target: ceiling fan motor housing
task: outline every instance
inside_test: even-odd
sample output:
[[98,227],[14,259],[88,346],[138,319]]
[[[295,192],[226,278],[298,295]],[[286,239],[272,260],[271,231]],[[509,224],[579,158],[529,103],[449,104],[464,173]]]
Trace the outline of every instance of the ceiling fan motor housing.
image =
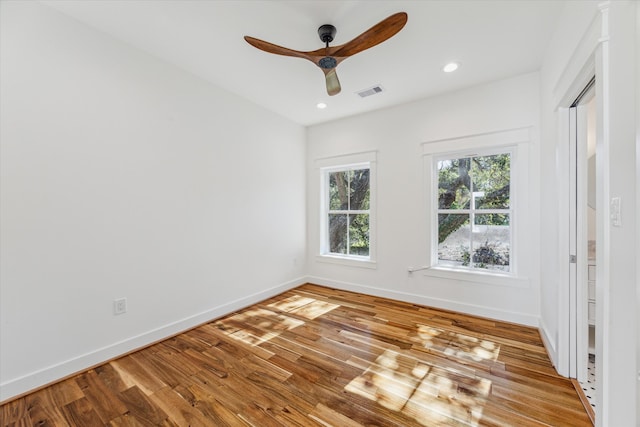
[[323,69],[331,69],[336,67],[337,66],[337,62],[335,58],[327,56],[327,57],[322,58],[318,61],[318,65]]
[[320,26],[318,29],[318,34],[322,42],[327,44],[333,41],[336,34],[336,28],[332,25],[327,24]]

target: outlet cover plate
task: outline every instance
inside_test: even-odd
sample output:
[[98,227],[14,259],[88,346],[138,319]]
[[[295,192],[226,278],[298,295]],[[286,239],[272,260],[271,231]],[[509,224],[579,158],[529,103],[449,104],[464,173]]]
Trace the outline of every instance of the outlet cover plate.
[[126,313],[127,309],[127,302],[126,298],[122,298],[114,300],[114,314],[117,315]]

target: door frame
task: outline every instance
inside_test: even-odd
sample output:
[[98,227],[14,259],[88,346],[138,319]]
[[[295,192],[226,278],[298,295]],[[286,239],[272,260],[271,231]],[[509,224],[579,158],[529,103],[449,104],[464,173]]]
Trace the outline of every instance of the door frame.
[[610,158],[608,137],[609,133],[609,88],[611,83],[609,73],[609,3],[598,4],[599,14],[592,22],[558,80],[552,95],[556,109],[558,136],[556,174],[558,181],[558,223],[559,227],[558,246],[558,270],[559,271],[557,349],[554,362],[558,373],[566,377],[570,376],[571,347],[578,344],[572,341],[571,322],[567,313],[571,305],[571,287],[569,281],[569,244],[568,228],[569,220],[568,203],[564,203],[569,195],[569,174],[560,167],[569,161],[569,107],[594,75],[596,80],[596,109],[597,151],[596,196],[597,200],[596,215],[596,238],[598,245],[596,256],[596,352],[600,369],[596,369],[596,398],[597,404],[596,425],[602,425],[603,420],[610,418],[610,402],[608,398],[611,386],[605,373],[611,362],[608,337],[610,308],[609,293],[610,261],[607,254],[610,254],[610,231],[608,225],[608,214]]

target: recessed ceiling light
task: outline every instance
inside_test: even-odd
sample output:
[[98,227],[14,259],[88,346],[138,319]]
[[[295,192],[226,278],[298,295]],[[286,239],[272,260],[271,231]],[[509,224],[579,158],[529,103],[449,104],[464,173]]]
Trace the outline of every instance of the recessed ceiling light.
[[327,106],[327,104],[323,102],[318,102],[320,103],[316,103],[318,104],[316,105],[318,109],[325,109]]
[[447,73],[453,72],[459,68],[459,63],[453,62],[447,64],[443,67],[443,71]]

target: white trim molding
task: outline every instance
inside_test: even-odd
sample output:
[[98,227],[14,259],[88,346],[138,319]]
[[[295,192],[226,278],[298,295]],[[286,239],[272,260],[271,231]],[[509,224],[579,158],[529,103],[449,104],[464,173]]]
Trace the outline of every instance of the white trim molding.
[[432,155],[442,153],[460,151],[470,149],[488,148],[497,147],[508,145],[515,145],[521,143],[527,143],[532,141],[531,131],[531,127],[525,127],[523,128],[511,129],[457,137],[423,142],[422,144],[423,150],[423,155]]
[[[423,157],[426,194],[438,194],[437,185],[437,175],[434,164],[438,155],[450,154],[473,155],[489,150],[509,149],[512,161],[515,166],[512,170],[512,184],[514,189],[511,193],[512,215],[510,272],[488,272],[477,270],[448,268],[437,265],[437,242],[435,237],[430,238],[426,248],[427,254],[423,275],[441,278],[476,282],[492,285],[530,288],[530,281],[527,276],[532,272],[526,270],[524,261],[527,256],[523,254],[527,249],[524,244],[520,244],[531,222],[527,198],[529,193],[530,149],[533,139],[533,127],[522,127],[424,142],[421,144]],[[428,225],[431,236],[437,229],[437,218],[434,197],[425,197],[425,210],[428,216]]]
[[[319,195],[320,199],[319,206],[319,244],[316,255],[316,261],[346,266],[377,269],[376,257],[377,253],[377,229],[377,150],[363,152],[352,153],[316,159],[314,163],[315,171],[319,178]],[[362,168],[369,168],[369,207],[368,211],[369,221],[369,256],[342,255],[329,252],[327,215],[329,211],[327,198],[328,190],[328,173],[349,168]]]
[[434,298],[407,292],[392,291],[385,289],[363,284],[335,280],[314,276],[308,276],[308,282],[322,286],[387,298],[405,302],[408,302],[441,309],[454,311],[466,314],[513,323],[534,327],[538,327],[540,320],[538,316],[531,315],[488,307],[479,305],[464,303],[448,299]]

